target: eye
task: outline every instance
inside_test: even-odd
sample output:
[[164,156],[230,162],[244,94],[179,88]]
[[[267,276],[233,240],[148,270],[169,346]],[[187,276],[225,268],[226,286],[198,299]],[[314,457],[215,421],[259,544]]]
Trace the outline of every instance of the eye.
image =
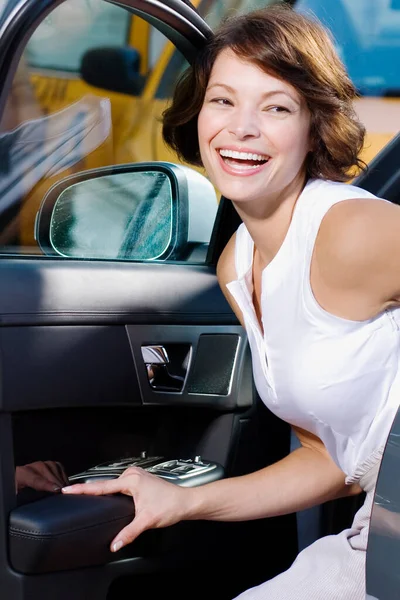
[[289,113],[291,112],[287,107],[279,105],[274,105],[276,106],[270,106],[263,110],[270,112],[278,114]]
[[232,103],[229,99],[225,98],[220,98],[216,97],[218,98],[212,98],[209,100],[211,103],[215,103],[220,105],[223,106],[228,106],[232,105]]

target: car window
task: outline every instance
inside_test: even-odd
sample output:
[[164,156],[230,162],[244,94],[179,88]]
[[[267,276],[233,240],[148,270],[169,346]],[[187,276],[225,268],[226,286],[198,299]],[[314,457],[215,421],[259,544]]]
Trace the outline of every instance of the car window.
[[295,4],[296,10],[313,13],[330,28],[333,34],[337,48],[342,59],[345,63],[352,79],[361,94],[369,96],[400,96],[400,4],[398,0],[298,0]]
[[[166,161],[180,165],[179,159],[162,143],[161,116],[169,102],[178,79],[187,66],[187,61],[158,30],[120,6],[97,0],[68,0],[52,11],[32,35],[19,64],[0,125],[0,150],[3,156],[0,181],[0,254],[42,254],[49,244],[41,244],[37,237],[37,221],[43,201],[50,189],[61,180],[87,170],[151,161]],[[398,131],[400,119],[399,89],[400,85],[400,6],[398,0],[298,0],[292,3],[296,10],[312,12],[332,29],[336,45],[361,95],[382,97],[377,105],[374,98],[361,98],[357,105],[360,117],[367,127],[367,138],[363,157],[368,163]],[[216,28],[228,15],[244,13],[277,0],[194,0],[193,4],[212,29]],[[202,229],[201,244],[186,256],[186,261],[203,262],[206,256],[211,218]],[[0,13],[7,14],[13,2],[0,0]],[[190,215],[202,214],[193,206]],[[219,200],[218,189],[215,193],[215,205]],[[135,260],[131,254],[126,260]]]
[[199,12],[212,29],[215,29],[222,21],[224,19],[232,15],[246,13],[256,9],[262,8],[270,4],[278,3],[276,2],[280,0],[224,0],[226,1],[203,2],[199,7]]
[[398,410],[388,437],[381,464],[374,499],[369,533],[366,566],[366,576],[367,598],[383,600],[390,600],[398,597],[399,593],[400,529],[400,479],[398,475],[400,452],[400,410]]
[[[162,33],[122,7],[97,0],[69,0],[53,10],[32,34],[18,67],[0,125],[0,150],[4,158],[0,180],[0,254],[48,254],[52,245],[52,231],[59,231],[59,214],[67,224],[68,210],[73,210],[74,231],[61,233],[71,241],[88,233],[84,245],[60,244],[64,251],[52,255],[79,258],[112,258],[122,223],[126,225],[123,248],[116,257],[127,260],[159,259],[204,262],[218,203],[218,192],[197,177],[206,178],[200,169],[187,168],[163,173],[163,186],[158,171],[151,171],[145,185],[145,173],[131,173],[132,181],[142,188],[143,197],[126,182],[127,172],[111,177],[111,171],[103,171],[104,180],[77,186],[74,177],[83,172],[129,165],[159,161],[180,165],[180,160],[162,144],[161,116],[168,103],[177,79],[188,63]],[[183,252],[184,240],[181,235],[172,248],[172,235],[167,234],[159,249],[153,246],[151,252],[135,244],[135,253],[126,235],[133,230],[137,240],[142,240],[151,219],[155,227],[154,213],[163,214],[168,206],[165,231],[187,230],[187,251]],[[185,180],[189,193],[187,211],[190,221],[184,225],[173,222],[179,212],[171,205],[169,196],[176,194],[172,184],[177,177]],[[58,204],[48,192],[64,180],[74,186],[73,202],[65,202],[67,195],[63,187],[63,202]],[[92,199],[97,196],[105,217],[89,221],[96,209]],[[46,213],[51,202],[58,220],[55,227]],[[209,194],[201,212],[198,188]],[[102,236],[106,250],[100,249]],[[97,233],[101,242],[92,239]]]
[[105,46],[116,46],[121,47],[129,42],[130,14],[116,6],[96,0],[71,0],[63,4],[43,21],[27,45],[26,54],[28,65],[34,68],[42,68],[79,73],[81,60],[85,52],[91,48]]

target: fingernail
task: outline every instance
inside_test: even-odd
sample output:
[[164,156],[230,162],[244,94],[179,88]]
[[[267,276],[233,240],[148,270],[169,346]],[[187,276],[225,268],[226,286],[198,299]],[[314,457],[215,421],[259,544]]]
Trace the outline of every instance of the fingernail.
[[123,546],[123,542],[121,541],[117,541],[112,547],[112,551],[115,552],[119,551]]
[[60,490],[64,493],[70,493],[71,489],[71,486],[67,486],[69,487],[64,487]]

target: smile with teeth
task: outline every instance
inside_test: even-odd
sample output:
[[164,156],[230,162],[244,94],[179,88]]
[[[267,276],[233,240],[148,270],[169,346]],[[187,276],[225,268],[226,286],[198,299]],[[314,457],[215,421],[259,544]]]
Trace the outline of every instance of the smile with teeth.
[[247,152],[242,152],[234,150],[219,149],[219,153],[225,163],[229,165],[237,168],[238,167],[244,169],[255,169],[268,162],[270,157],[265,155]]

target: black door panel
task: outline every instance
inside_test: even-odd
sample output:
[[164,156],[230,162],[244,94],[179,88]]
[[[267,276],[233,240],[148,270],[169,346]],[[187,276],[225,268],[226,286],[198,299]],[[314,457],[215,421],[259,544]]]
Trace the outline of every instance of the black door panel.
[[[1,293],[0,305],[0,596],[6,600],[39,600],[56,597],[60,600],[116,600],[124,595],[138,600],[164,597],[226,600],[289,567],[297,552],[296,515],[239,523],[183,522],[164,530],[148,531],[116,555],[110,553],[107,545],[111,540],[110,519],[122,517],[110,496],[106,513],[81,505],[82,498],[52,495],[25,487],[16,494],[14,468],[49,460],[61,462],[69,476],[106,461],[145,454],[169,459],[192,459],[196,456],[221,464],[226,476],[239,476],[274,462],[289,453],[291,428],[269,412],[260,401],[253,385],[250,356],[245,334],[219,288],[214,266],[164,263],[138,263],[51,259],[33,255],[26,257],[4,257],[0,262]],[[190,62],[212,32],[190,3],[179,0],[125,0],[117,4],[159,28]],[[17,63],[31,32],[62,0],[27,0],[4,25],[0,41],[0,108],[5,104]],[[209,263],[215,265],[220,250],[238,224],[238,218],[222,200],[209,251]],[[129,518],[132,499],[114,498],[118,502],[125,499],[122,519]],[[146,356],[156,348],[162,361],[154,364]],[[28,542],[30,518],[34,532]]]
[[237,320],[221,292],[216,279],[214,267],[195,265],[145,263],[141,264],[74,261],[63,261],[47,259],[10,259],[2,258],[0,265],[0,277],[7,294],[0,295],[0,323],[5,325],[52,324],[102,324],[157,323],[161,321],[166,324],[210,324],[224,325],[237,324]]
[[[250,407],[252,402],[252,384],[250,358],[244,333],[239,326],[190,326],[166,325],[92,326],[44,326],[8,327],[0,330],[0,339],[2,374],[2,391],[0,409],[9,411],[71,407],[132,406],[143,404],[208,406],[222,409]],[[153,389],[149,382],[140,349],[150,343],[161,344],[170,350],[176,347],[188,348],[190,357],[185,378],[182,378],[182,391],[173,388]]]
[[[146,532],[133,544],[116,557],[103,545],[113,532],[108,516],[93,524],[93,542],[101,542],[103,550],[91,551],[90,532],[81,539],[80,552],[73,549],[88,507],[71,503],[71,535],[64,529],[68,497],[52,497],[26,488],[14,495],[13,468],[40,460],[60,460],[70,476],[99,463],[144,453],[169,459],[201,457],[221,464],[227,476],[242,474],[271,463],[287,453],[289,446],[289,428],[270,413],[258,400],[252,381],[251,362],[245,332],[237,322],[218,285],[213,267],[159,264],[132,264],[9,258],[0,263],[0,274],[8,290],[0,299],[0,353],[1,391],[0,418],[4,434],[0,440],[3,491],[0,495],[0,515],[5,553],[0,559],[0,585],[7,599],[24,600],[57,596],[61,599],[115,600],[125,586],[138,598],[155,598],[166,589],[175,590],[174,577],[182,577],[181,597],[187,597],[185,586],[191,585],[190,566],[196,563],[205,574],[192,596],[209,586],[215,576],[221,600],[288,567],[296,553],[296,523],[294,515],[248,523],[182,523],[166,530]],[[171,374],[182,379],[182,390],[157,389],[151,386],[142,348],[161,345],[168,353]],[[258,557],[256,538],[273,539],[268,565]],[[30,519],[44,529],[43,545],[38,531],[31,537],[18,527]],[[276,543],[278,529],[286,533],[281,544]],[[169,575],[161,587],[162,573]],[[9,538],[8,514],[12,525]],[[62,540],[53,538],[59,530]],[[118,520],[120,507],[114,509]]]
[[[244,330],[239,325],[228,325],[236,320],[219,288],[212,268],[176,265],[120,264],[115,265],[21,260],[6,260],[0,264],[0,273],[8,291],[0,300],[0,319],[7,327],[0,331],[3,373],[1,407],[5,410],[21,410],[63,407],[150,404],[206,405],[224,408],[251,406],[251,374]],[[182,391],[163,391],[151,389],[140,349],[148,344],[159,344],[171,347],[182,345],[189,349],[190,358]],[[246,389],[239,395],[239,384]]]
[[142,403],[127,337],[124,326],[51,326],[8,327],[0,330],[0,342],[2,361],[2,386],[1,409],[10,411],[82,406],[133,405]]

